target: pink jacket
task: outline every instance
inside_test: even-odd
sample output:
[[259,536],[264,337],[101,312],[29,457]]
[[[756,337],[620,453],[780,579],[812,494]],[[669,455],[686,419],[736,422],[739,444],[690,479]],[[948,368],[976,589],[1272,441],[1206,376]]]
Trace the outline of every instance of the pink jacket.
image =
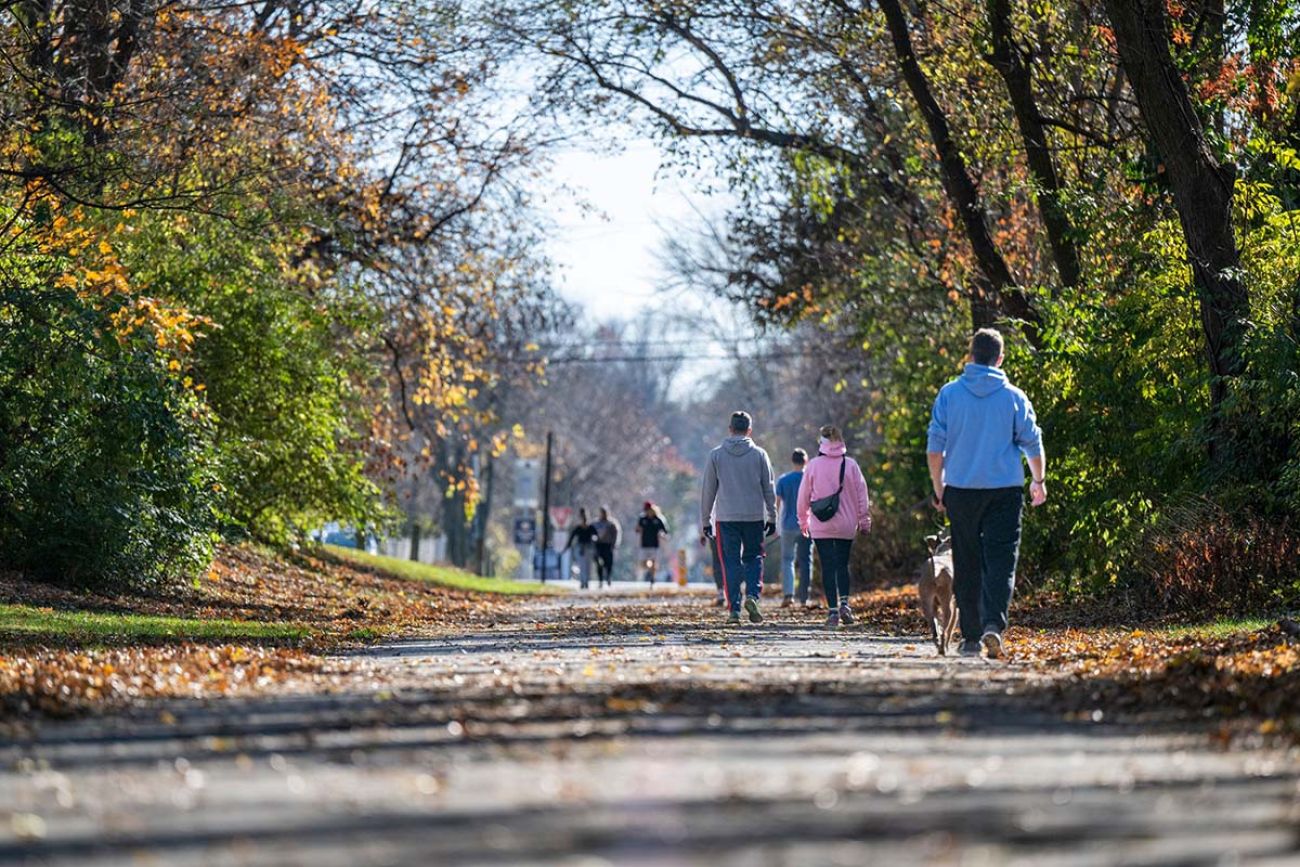
[[[798,497],[798,516],[801,530],[815,539],[823,538],[852,539],[860,532],[867,533],[871,526],[869,495],[865,479],[858,464],[846,455],[846,447],[842,442],[822,446],[822,452],[806,465]],[[838,513],[828,521],[822,522],[811,514],[810,505],[812,501],[833,495],[838,488],[841,461],[846,462],[843,487]]]

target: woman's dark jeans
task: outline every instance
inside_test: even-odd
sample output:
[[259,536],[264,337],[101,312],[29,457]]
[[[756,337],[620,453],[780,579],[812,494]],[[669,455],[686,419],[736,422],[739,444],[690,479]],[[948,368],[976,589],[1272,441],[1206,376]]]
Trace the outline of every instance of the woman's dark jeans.
[[813,539],[820,561],[823,587],[828,607],[833,610],[848,603],[850,589],[849,562],[853,539]]

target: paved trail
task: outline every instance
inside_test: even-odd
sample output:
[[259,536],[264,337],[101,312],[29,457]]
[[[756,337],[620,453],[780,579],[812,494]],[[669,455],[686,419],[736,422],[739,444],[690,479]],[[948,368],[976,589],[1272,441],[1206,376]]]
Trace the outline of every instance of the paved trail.
[[1283,752],[1215,749],[1201,734],[1064,719],[1047,711],[1047,686],[1016,666],[939,659],[924,645],[856,630],[826,635],[811,614],[778,615],[762,627],[727,632],[699,598],[587,598],[523,602],[517,616],[489,631],[402,642],[370,651],[360,661],[368,670],[347,693],[168,704],[109,719],[45,725],[35,742],[0,746],[0,821],[11,811],[15,821],[0,827],[0,863],[225,865],[512,864],[902,865],[1300,864],[1300,768]]

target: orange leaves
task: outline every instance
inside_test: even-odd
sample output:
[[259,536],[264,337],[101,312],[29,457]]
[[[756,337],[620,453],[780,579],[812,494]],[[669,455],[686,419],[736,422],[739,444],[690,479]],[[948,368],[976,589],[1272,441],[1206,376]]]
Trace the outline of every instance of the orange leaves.
[[[1117,603],[1067,602],[1050,594],[1040,594],[1013,605],[1006,646],[1010,663],[1029,666],[1038,674],[1052,679],[1065,710],[1144,713],[1183,713],[1190,719],[1201,719],[1209,710],[1246,723],[1251,732],[1300,734],[1300,645],[1279,628],[1237,632],[1219,638],[1210,633],[1159,628],[1126,628],[1116,625],[1134,613]],[[861,621],[878,631],[920,638],[929,633],[918,610],[915,590],[911,585],[856,594],[852,603]]]
[[298,650],[236,646],[205,647],[193,645],[163,647],[138,647],[79,651],[41,649],[0,658],[0,708],[22,714],[38,711],[49,715],[64,716],[97,707],[148,698],[200,696],[263,688],[278,684],[293,674],[320,671],[322,661]]
[[1300,734],[1300,648],[1275,629],[1232,635],[1225,638],[1164,632],[1057,629],[1032,631],[1013,628],[1009,634],[1013,658],[1027,662],[1045,673],[1068,678],[1059,687],[1066,699],[1080,705],[1100,706],[1108,712],[1117,708],[1138,712],[1182,712],[1196,717],[1208,710],[1220,711],[1227,719],[1264,720],[1271,732],[1288,728]]
[[[161,351],[179,354],[185,354],[191,351],[195,341],[201,334],[201,328],[213,325],[211,319],[193,314],[183,307],[167,305],[158,299],[147,297],[133,298],[112,314],[111,319],[120,339],[125,340],[138,330],[144,330],[151,334],[156,347]],[[174,366],[169,362],[169,370],[179,370],[179,362]],[[193,383],[185,382],[187,388]]]
[[[423,631],[452,625],[465,627],[495,621],[508,604],[505,598],[454,590],[432,584],[403,580],[308,557],[291,563],[245,548],[224,548],[195,593],[172,597],[107,597],[79,594],[46,585],[28,585],[0,577],[0,593],[37,605],[46,604],[59,608],[128,609],[133,612],[207,619],[261,620],[304,623],[316,633],[311,642],[326,646],[396,631]],[[148,698],[201,697],[289,688],[293,683],[328,684],[352,670],[301,649],[247,644],[162,644],[101,649],[31,647],[25,644],[0,649],[0,716],[28,716],[33,710],[52,715],[66,715]]]

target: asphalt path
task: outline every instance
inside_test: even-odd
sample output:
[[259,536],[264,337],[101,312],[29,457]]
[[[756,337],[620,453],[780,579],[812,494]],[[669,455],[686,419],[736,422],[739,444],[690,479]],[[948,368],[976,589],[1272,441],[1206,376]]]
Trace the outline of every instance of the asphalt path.
[[153,703],[105,717],[42,724],[31,739],[0,745],[0,864],[333,865],[391,864],[756,865],[1167,865],[1300,864],[1300,774],[1295,751],[1218,744],[1203,727],[1110,719],[1105,712],[1066,715],[1054,707],[1051,679],[1022,666],[938,657],[927,644],[856,628],[826,633],[816,612],[774,610],[762,625],[727,629],[704,595],[680,592],[646,596],[621,592],[529,600],[490,629],[409,639],[354,654],[355,674],[329,695],[294,690],[268,697]]

